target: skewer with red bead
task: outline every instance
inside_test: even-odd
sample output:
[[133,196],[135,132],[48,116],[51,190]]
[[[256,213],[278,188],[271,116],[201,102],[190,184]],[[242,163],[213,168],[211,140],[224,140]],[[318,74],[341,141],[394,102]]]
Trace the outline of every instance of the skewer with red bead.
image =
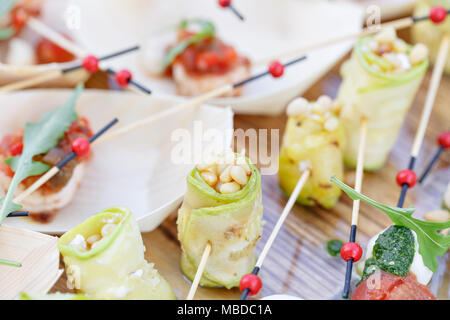
[[244,18],[242,14],[232,5],[232,1],[230,0],[218,0],[219,7],[220,6],[224,8],[228,8],[242,21],[244,21]]
[[[358,32],[345,35],[310,44],[284,53],[281,55],[277,55],[276,59],[285,59],[312,51],[343,42],[360,38],[361,37],[377,33],[388,28],[393,28],[397,30],[409,27],[416,23],[429,20],[434,23],[437,24],[443,23],[446,19],[447,15],[450,15],[450,10],[437,6],[431,9],[428,15],[420,17],[407,17],[384,23],[380,24],[375,28],[372,26],[365,28]],[[269,58],[252,63],[252,66],[263,65],[274,59],[274,56]]]
[[72,143],[72,152],[68,155],[56,165],[49,170],[24,191],[15,198],[13,202],[20,203],[24,199],[35,191],[49,180],[54,176],[67,164],[72,160],[77,157],[83,158],[89,153],[92,142],[93,143],[102,135],[119,121],[116,117],[91,137],[89,139],[79,138],[75,139]]
[[[350,291],[353,263],[358,261],[362,255],[362,248],[356,241],[356,236],[359,214],[360,200],[354,200],[353,202],[351,226],[349,240],[349,242],[343,245],[340,252],[342,259],[346,261],[347,265],[345,279],[344,288],[342,298],[347,299]],[[355,185],[355,191],[361,192],[364,162],[364,154],[366,142],[367,128],[367,119],[363,118],[361,121],[360,130],[360,137],[356,170]]]
[[438,138],[438,144],[439,146],[428,165],[427,165],[425,170],[419,180],[419,183],[422,183],[428,175],[434,166],[441,155],[444,151],[450,148],[450,133],[448,130],[447,132],[443,132]]
[[[441,42],[436,61],[432,74],[428,92],[426,97],[425,104],[421,116],[419,124],[411,151],[408,169],[402,170],[398,173],[396,178],[397,182],[401,187],[401,191],[397,205],[397,207],[403,207],[407,191],[415,185],[417,181],[417,177],[414,171],[415,163],[421,147],[429,120],[432,111],[439,86],[449,51],[450,45],[450,35],[445,35]],[[435,13],[436,16],[435,21],[442,22],[443,20],[436,18],[442,17]],[[436,10],[436,12],[442,12],[442,10]]]
[[249,296],[255,295],[259,292],[262,287],[262,283],[258,275],[264,261],[271,247],[283,224],[295,203],[295,202],[309,177],[312,170],[308,169],[304,170],[297,183],[289,199],[267,241],[256,263],[252,273],[244,275],[241,279],[239,286],[242,293],[240,300],[245,300]]
[[108,74],[113,75],[116,82],[121,88],[125,88],[131,85],[135,87],[141,91],[147,94],[151,94],[153,92],[132,79],[132,75],[130,71],[125,69],[120,70],[116,72],[110,68],[109,68],[106,70]]
[[88,55],[83,58],[81,62],[71,66],[60,69],[52,70],[27,79],[17,81],[0,87],[0,92],[6,93],[23,89],[57,78],[63,75],[83,68],[90,73],[96,73],[99,69],[99,62],[114,58],[137,50],[141,47],[138,46],[135,46],[128,48],[105,55],[98,58],[93,55]]

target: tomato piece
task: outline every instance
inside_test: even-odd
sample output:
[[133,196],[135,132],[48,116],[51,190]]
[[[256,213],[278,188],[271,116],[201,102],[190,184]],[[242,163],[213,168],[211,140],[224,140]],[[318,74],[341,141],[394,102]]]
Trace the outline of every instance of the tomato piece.
[[225,46],[225,47],[223,50],[223,61],[227,64],[229,65],[233,63],[237,60],[238,56],[238,55],[234,48],[230,46]]
[[[73,54],[60,47],[47,39],[43,39],[37,44],[36,49],[36,53],[38,64],[46,64],[55,62],[58,63],[62,63],[72,61],[75,57]],[[64,37],[68,38],[67,36]]]
[[202,52],[196,56],[196,68],[201,71],[205,71],[212,68],[218,64],[220,60],[218,54],[214,52],[209,51],[203,52]]
[[9,151],[12,157],[13,156],[17,156],[21,154],[23,150],[23,144],[22,140],[11,145]]

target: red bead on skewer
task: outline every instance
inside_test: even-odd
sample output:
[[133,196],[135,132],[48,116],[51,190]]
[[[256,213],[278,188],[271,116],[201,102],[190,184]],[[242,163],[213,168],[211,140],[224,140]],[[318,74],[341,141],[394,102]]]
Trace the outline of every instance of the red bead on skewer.
[[239,286],[242,293],[243,292],[247,289],[249,290],[249,291],[248,295],[252,296],[258,294],[258,293],[262,287],[262,283],[260,279],[257,275],[251,273],[245,275],[241,278]]
[[446,9],[442,7],[438,6],[431,8],[430,13],[430,20],[436,24],[440,24],[441,23],[446,19],[447,13]]
[[275,78],[281,77],[284,73],[284,65],[278,61],[272,61],[274,62],[270,63],[268,70],[271,75]]
[[125,69],[124,69],[115,73],[115,77],[116,81],[120,86],[124,87],[128,86],[129,83],[132,78],[132,76],[131,72]]
[[407,169],[399,171],[399,172],[396,177],[396,180],[399,186],[402,186],[406,184],[409,187],[407,188],[411,188],[416,184],[417,180],[417,177],[414,171]]
[[218,0],[218,3],[220,6],[225,8],[229,6],[231,2],[231,0]]
[[94,73],[98,71],[99,69],[99,59],[96,57],[92,55],[87,55],[89,56],[84,57],[82,63],[83,68],[90,73]]
[[438,138],[438,143],[441,147],[446,148],[444,149],[450,148],[450,132],[443,132]]
[[353,262],[359,261],[362,256],[363,251],[360,245],[354,242],[348,242],[341,247],[341,249],[340,253],[343,260],[348,261],[353,258]]
[[90,144],[89,140],[82,138],[76,138],[72,143],[72,151],[76,153],[77,156],[81,158],[86,156],[89,154],[90,150]]

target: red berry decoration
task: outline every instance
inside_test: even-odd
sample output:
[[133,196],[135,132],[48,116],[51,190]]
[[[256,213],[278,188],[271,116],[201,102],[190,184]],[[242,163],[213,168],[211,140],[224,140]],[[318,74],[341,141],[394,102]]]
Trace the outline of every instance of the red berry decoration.
[[407,169],[399,171],[399,172],[396,177],[396,179],[397,183],[401,186],[403,186],[403,184],[407,184],[409,188],[413,187],[416,183],[417,181],[417,177],[414,171]]
[[446,18],[447,12],[445,8],[438,6],[434,7],[430,10],[430,20],[435,23],[438,24],[443,22]]
[[268,72],[275,78],[281,77],[283,75],[284,71],[284,65],[278,61],[273,61],[269,66]]
[[88,55],[83,59],[82,64],[83,68],[90,73],[94,73],[98,71],[99,69],[99,62],[98,58],[92,55]]
[[358,244],[354,242],[348,242],[341,247],[341,251],[340,251],[342,259],[346,261],[353,259],[353,263],[359,261],[361,257],[363,252],[361,246]]
[[90,151],[90,143],[87,139],[81,138],[76,138],[72,143],[72,151],[75,152],[78,157],[84,157],[88,155]]
[[245,292],[245,289],[249,289],[249,296],[251,296],[255,295],[259,292],[262,287],[262,283],[260,279],[257,275],[253,274],[245,274],[241,279],[239,284],[241,292]]
[[128,70],[124,69],[119,71],[115,74],[115,78],[117,82],[120,86],[124,87],[128,86],[129,82],[132,78],[132,75]]
[[450,132],[445,132],[439,135],[438,142],[440,146],[447,149],[448,148],[450,148]]
[[218,0],[218,2],[220,6],[225,8],[226,7],[230,5],[231,1],[232,0]]

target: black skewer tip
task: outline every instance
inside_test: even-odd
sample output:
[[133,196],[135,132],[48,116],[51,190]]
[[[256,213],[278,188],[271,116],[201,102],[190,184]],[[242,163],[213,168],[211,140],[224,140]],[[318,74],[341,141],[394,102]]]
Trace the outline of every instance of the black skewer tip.
[[[124,87],[128,85],[131,85],[138,89],[146,94],[151,95],[152,91],[141,84],[138,83],[131,78],[131,73],[128,72],[130,71],[125,70],[121,70],[117,72],[110,68],[109,68],[105,71],[109,74],[115,77],[115,81],[117,82],[120,87]],[[117,75],[122,72],[126,72],[130,75],[126,79],[122,79],[122,77],[118,78]]]
[[246,20],[245,19],[243,15],[230,3],[228,6],[231,11],[242,21]]
[[[246,300],[250,292],[250,290],[251,289],[247,288],[242,292],[241,298],[240,296],[240,300]],[[252,271],[252,274],[257,275],[258,275],[259,271],[260,271],[260,267],[257,266],[256,265]]]
[[15,211],[17,212],[13,212],[7,215],[7,217],[24,217],[29,216],[29,212],[27,211]]
[[433,156],[422,175],[419,179],[419,183],[423,183],[423,182],[430,172],[435,165],[440,156],[443,152],[445,149],[444,147],[440,146]]

